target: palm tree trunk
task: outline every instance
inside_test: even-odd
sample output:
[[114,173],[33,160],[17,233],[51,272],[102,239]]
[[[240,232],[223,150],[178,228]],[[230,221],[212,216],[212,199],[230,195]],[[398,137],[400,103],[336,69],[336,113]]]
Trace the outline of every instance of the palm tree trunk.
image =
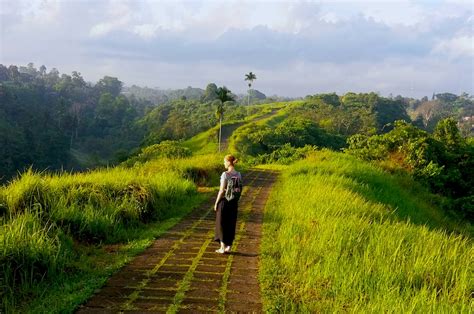
[[222,116],[220,116],[220,121],[219,136],[219,146],[218,148],[220,153],[221,151],[221,141],[222,125]]
[[248,91],[248,106],[250,103],[250,88]]

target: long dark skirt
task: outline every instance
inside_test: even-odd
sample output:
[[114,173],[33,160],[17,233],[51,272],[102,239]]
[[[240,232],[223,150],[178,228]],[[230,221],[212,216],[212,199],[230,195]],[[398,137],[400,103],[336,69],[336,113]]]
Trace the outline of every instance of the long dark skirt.
[[215,228],[215,234],[214,241],[223,242],[226,246],[230,246],[233,242],[235,237],[235,233],[237,217],[238,209],[238,201],[236,200],[227,201],[224,197],[218,204],[216,213]]

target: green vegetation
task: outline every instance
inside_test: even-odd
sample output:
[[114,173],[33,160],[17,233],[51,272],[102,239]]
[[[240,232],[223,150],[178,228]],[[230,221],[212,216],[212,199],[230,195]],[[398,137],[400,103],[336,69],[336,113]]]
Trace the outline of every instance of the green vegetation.
[[438,123],[432,135],[406,122],[396,121],[394,130],[382,135],[376,135],[368,137],[360,134],[352,137],[348,140],[349,144],[348,152],[363,159],[379,161],[384,167],[394,171],[403,169],[415,178],[430,187],[432,191],[448,196],[453,201],[447,207],[469,219],[474,219],[474,166],[474,146],[461,136],[454,120],[449,118]]
[[474,134],[474,129],[472,125],[474,113],[474,98],[466,93],[463,93],[459,96],[449,93],[441,93],[433,95],[430,101],[428,97],[424,97],[420,100],[410,99],[399,97],[404,103],[408,104],[407,111],[412,118],[415,125],[427,131],[432,132],[439,121],[450,117],[456,120],[463,135],[472,137]]
[[163,141],[158,144],[154,144],[146,147],[141,150],[136,156],[133,156],[121,164],[127,166],[131,166],[137,163],[143,163],[150,160],[154,159],[163,158],[182,158],[191,156],[191,150],[187,148],[182,146],[179,142],[173,141]]
[[261,284],[265,310],[271,312],[381,312],[389,310],[396,312],[469,312],[473,305],[471,297],[474,248],[472,244],[472,227],[450,220],[437,205],[439,197],[435,197],[407,176],[390,175],[376,167],[344,154],[322,151],[312,155],[308,158],[284,169],[279,181],[274,188],[266,208],[262,254]]
[[[33,303],[25,303],[22,307],[34,307],[45,286],[52,285],[51,293],[56,293],[64,286],[69,297],[75,300],[56,300],[59,310],[66,306],[73,308],[88,296],[84,291],[93,291],[107,276],[140,250],[143,250],[157,232],[149,228],[157,228],[161,231],[202,201],[203,197],[197,193],[194,182],[205,184],[217,179],[221,167],[216,157],[202,155],[177,161],[168,157],[134,162],[131,168],[118,167],[75,174],[38,174],[30,170],[0,189],[0,201],[2,210],[0,238],[0,258],[1,264],[0,281],[3,310],[8,311],[15,309],[23,302],[32,298]],[[106,257],[103,250],[110,244],[138,246],[139,250],[126,249],[116,258]],[[111,264],[110,268],[97,271],[94,264],[105,259]],[[69,288],[78,286],[70,281],[74,278],[86,286],[76,291]],[[90,256],[86,253],[97,245],[97,251]]]
[[[160,98],[151,90],[134,87],[123,90],[123,83],[117,78],[105,76],[94,85],[86,82],[79,72],[73,71],[71,75],[61,74],[54,68],[47,72],[44,65],[37,70],[31,62],[27,67],[8,66],[0,65],[0,140],[0,182],[5,183],[12,179],[18,172],[22,172],[31,167],[35,170],[82,170],[118,164],[137,154],[142,148],[168,140],[185,140],[213,127],[217,124],[214,101],[219,98],[217,85],[210,83],[206,91],[190,88],[179,91],[168,91]],[[257,106],[245,106],[237,104],[224,103],[225,121],[242,120],[260,110]]]
[[242,154],[248,162],[254,164],[263,163],[280,162],[287,163],[305,156],[307,152],[316,149],[316,146],[327,147],[331,147],[337,149],[344,146],[344,142],[343,138],[331,135],[321,128],[314,122],[299,116],[294,116],[295,108],[300,108],[303,104],[297,101],[286,104],[284,108],[279,110],[279,112],[265,119],[261,119],[254,123],[248,123],[237,129],[233,134],[230,140],[230,151]]
[[[204,90],[191,88],[165,92],[133,86],[124,91],[118,78],[106,76],[93,85],[85,82],[78,72],[60,76],[56,68],[47,73],[44,65],[38,70],[30,63],[28,67],[0,66],[0,147],[0,179],[8,184],[0,187],[0,312],[71,312],[115,271],[208,196],[197,192],[197,186],[206,186],[208,191],[217,184],[224,154],[216,154],[220,132],[227,150],[245,162],[238,169],[260,164],[284,172],[272,193],[265,217],[261,281],[267,311],[303,312],[374,311],[467,312],[472,306],[472,268],[474,252],[472,240],[474,157],[474,141],[462,136],[471,135],[472,95],[437,94],[431,99],[386,98],[373,93],[322,94],[307,96],[304,100],[245,106],[237,102],[253,103],[266,98],[250,88],[255,76],[252,72],[246,75],[249,86],[248,98],[240,100],[228,90],[211,83]],[[105,167],[80,173],[68,173],[58,169],[94,168],[101,165]],[[104,168],[110,163],[118,166]]]

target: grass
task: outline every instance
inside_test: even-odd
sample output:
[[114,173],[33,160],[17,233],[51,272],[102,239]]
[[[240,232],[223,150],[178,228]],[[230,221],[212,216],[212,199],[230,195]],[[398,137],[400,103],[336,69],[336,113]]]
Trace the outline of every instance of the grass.
[[[472,307],[474,249],[472,245],[473,227],[448,217],[440,208],[443,198],[431,194],[407,176],[390,175],[376,167],[343,154],[321,151],[298,163],[288,166],[272,164],[259,167],[281,171],[282,175],[272,193],[266,210],[262,248],[262,267],[260,277],[265,310],[271,312],[468,312]],[[115,272],[208,196],[197,193],[197,186],[214,187],[223,169],[222,160],[226,153],[217,154],[216,127],[178,144],[192,151],[192,156],[164,157],[156,158],[156,152],[146,153],[121,166],[74,174],[40,174],[29,171],[0,189],[0,296],[2,303],[0,311],[29,313],[72,312]],[[292,102],[289,107],[284,103],[259,105],[248,109],[254,114],[243,120],[226,122],[228,127],[243,124],[229,140],[229,150],[239,157],[238,134],[253,124],[277,125],[287,117],[287,109],[302,102]],[[244,171],[250,166],[245,162],[238,165],[238,171]],[[187,290],[188,277],[179,289]],[[181,292],[175,301],[178,306],[183,296]]]
[[[269,312],[418,312],[425,313],[440,312],[467,313],[472,310],[474,248],[472,244],[472,226],[450,220],[432,200],[432,195],[408,178],[391,176],[376,167],[340,153],[323,151],[311,157],[288,167],[282,167],[283,173],[273,190],[266,208],[262,249],[262,267],[260,276],[265,310]],[[411,191],[407,189],[408,185],[415,188]]]
[[183,142],[183,146],[189,149],[195,153],[201,153],[203,154],[216,152],[218,149],[217,143],[217,139],[219,127],[217,126],[204,132],[200,133],[193,137]]
[[13,220],[17,214],[26,211],[36,213],[43,220],[49,220],[64,229],[76,239],[91,242],[103,241],[114,242],[122,240],[126,228],[154,220],[161,219],[165,213],[197,192],[192,182],[181,177],[178,173],[167,171],[153,174],[121,168],[99,170],[86,173],[56,175],[38,174],[28,171],[19,178],[10,183],[6,188],[8,213]]
[[276,127],[280,123],[287,118],[290,110],[294,107],[300,105],[301,101],[293,101],[282,107],[282,103],[272,109],[268,112],[275,112],[274,114],[266,117],[263,115],[253,120],[252,122],[244,124],[235,130],[232,135],[229,139],[229,146],[228,150],[234,154],[239,154],[240,151],[242,151],[242,147],[248,144],[246,136],[249,132],[254,132],[256,126],[261,126],[265,125],[272,128]]
[[[52,175],[47,173],[41,174],[28,171],[0,190],[0,201],[2,210],[0,236],[0,281],[2,305],[1,311],[14,311],[19,307],[26,309],[37,307],[28,304],[40,304],[45,294],[52,294],[49,300],[52,311],[73,308],[93,292],[92,287],[98,288],[110,273],[131,258],[137,250],[128,250],[116,257],[109,257],[99,249],[88,252],[90,248],[109,244],[130,245],[143,249],[152,240],[150,227],[161,229],[174,219],[181,217],[191,208],[202,201],[202,196],[198,194],[195,182],[209,183],[218,177],[216,159],[201,156],[177,161],[170,159],[153,160],[130,168],[119,167],[96,170],[84,173]],[[102,257],[111,266],[100,270],[96,268]],[[78,289],[77,280],[85,286]],[[63,301],[63,296],[70,299]]]
[[[217,143],[219,127],[218,125],[204,132],[200,133],[189,139],[183,142],[183,146],[191,150],[195,154],[210,154],[215,153],[218,149],[218,141]],[[279,102],[281,103],[276,103],[246,106],[247,109],[251,114],[240,120],[235,120],[223,121],[223,126],[229,126],[254,122],[264,116],[274,111],[285,107],[287,103],[285,102]]]
[[27,292],[29,297],[21,303],[14,306],[7,312],[18,313],[69,313],[74,312],[78,305],[86,301],[95,291],[103,285],[110,276],[153,243],[154,239],[158,237],[174,225],[193,208],[202,203],[209,196],[199,195],[194,199],[190,200],[175,211],[174,216],[144,225],[129,232],[130,239],[123,243],[107,245],[103,244],[92,245],[83,243],[74,243],[76,258],[73,262],[74,269],[66,268],[54,276],[54,280],[47,280],[40,282],[29,288]]

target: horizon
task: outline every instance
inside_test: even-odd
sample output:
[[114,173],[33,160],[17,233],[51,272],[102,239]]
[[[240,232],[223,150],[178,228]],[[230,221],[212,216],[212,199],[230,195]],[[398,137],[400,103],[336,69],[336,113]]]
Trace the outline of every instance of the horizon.
[[112,1],[92,2],[88,1],[28,0],[15,1],[7,0],[0,4],[1,36],[0,64],[24,66],[31,61],[37,68],[44,64],[48,70],[56,68],[62,73],[80,72],[86,81],[95,82],[106,75],[116,77],[128,87],[135,86],[163,89],[184,89],[189,86],[204,89],[209,82],[226,86],[236,94],[246,94],[248,88],[243,76],[251,70],[258,76],[252,87],[268,96],[297,97],[322,93],[375,92],[382,96],[397,95],[414,98],[431,97],[432,93],[474,94],[473,4],[469,1],[385,1],[376,3],[368,1],[299,1],[295,2],[271,1],[173,1]]

